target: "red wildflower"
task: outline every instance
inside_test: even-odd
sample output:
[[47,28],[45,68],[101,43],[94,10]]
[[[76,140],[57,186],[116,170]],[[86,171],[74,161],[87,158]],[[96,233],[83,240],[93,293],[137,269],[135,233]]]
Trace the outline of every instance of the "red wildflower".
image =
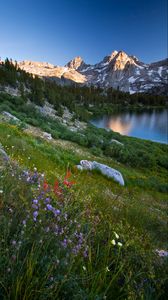
[[67,172],[65,176],[64,180],[69,178],[71,175],[71,171],[67,170]]
[[71,182],[65,179],[64,178],[63,184],[67,186],[69,189],[73,184],[77,183],[75,181],[71,181]]
[[45,181],[44,180],[43,187],[45,191],[47,190],[49,186],[47,182]]
[[59,186],[59,182],[57,181],[55,181],[54,186],[54,193],[58,195],[62,194],[62,190]]

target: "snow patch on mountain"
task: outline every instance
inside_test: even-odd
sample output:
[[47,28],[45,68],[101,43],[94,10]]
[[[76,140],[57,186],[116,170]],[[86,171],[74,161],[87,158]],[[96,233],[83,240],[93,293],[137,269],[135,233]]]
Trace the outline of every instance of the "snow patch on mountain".
[[45,63],[26,61],[18,63],[19,67],[30,73],[43,77],[54,80],[59,84],[71,84],[74,82],[83,85],[100,87],[105,89],[111,87],[126,92],[133,93],[146,92],[154,87],[161,88],[162,91],[166,90],[168,76],[167,59],[165,60],[149,64],[141,62],[134,56],[130,56],[123,51],[114,51],[109,55],[105,56],[102,61],[94,65],[86,64],[83,59],[79,56],[76,57],[69,62],[63,67]]

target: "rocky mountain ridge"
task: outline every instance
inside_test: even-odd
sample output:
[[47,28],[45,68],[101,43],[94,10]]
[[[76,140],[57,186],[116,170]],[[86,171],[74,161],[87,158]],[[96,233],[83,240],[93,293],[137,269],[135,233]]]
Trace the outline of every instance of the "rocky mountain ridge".
[[74,83],[88,86],[92,85],[103,88],[109,88],[111,87],[125,92],[134,93],[144,92],[153,93],[151,92],[160,93],[164,93],[168,92],[167,88],[168,72],[168,59],[149,64],[146,64],[138,60],[135,56],[131,56],[122,51],[114,51],[109,55],[104,57],[102,61],[94,65],[86,64],[80,56],[78,56],[73,59],[64,66],[55,66],[48,63],[44,63],[28,61],[23,61],[18,63],[19,67],[30,73],[43,77],[51,79],[62,85]]

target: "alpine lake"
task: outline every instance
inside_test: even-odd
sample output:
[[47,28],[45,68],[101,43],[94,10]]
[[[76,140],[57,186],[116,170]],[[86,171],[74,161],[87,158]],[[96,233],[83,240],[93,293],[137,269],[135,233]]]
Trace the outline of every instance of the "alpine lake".
[[123,135],[130,136],[162,143],[168,143],[168,108],[145,108],[147,109],[135,110],[129,110],[123,111],[107,114],[97,116],[91,119],[90,123],[99,128],[103,128],[108,130],[112,130],[119,133]]

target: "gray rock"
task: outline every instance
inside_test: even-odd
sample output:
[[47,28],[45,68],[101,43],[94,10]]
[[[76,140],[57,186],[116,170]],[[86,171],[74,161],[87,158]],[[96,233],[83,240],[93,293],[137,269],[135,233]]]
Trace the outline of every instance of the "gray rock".
[[7,119],[12,120],[19,123],[20,121],[18,118],[8,112],[4,111],[3,110],[2,115],[6,117]]
[[164,250],[160,250],[156,249],[156,253],[157,253],[159,257],[168,257],[168,251]]
[[48,140],[52,140],[52,137],[50,133],[44,132],[43,133],[43,137]]
[[78,170],[82,171],[83,169],[84,168],[80,165],[78,165],[76,166]]
[[83,170],[92,170],[92,165],[94,164],[90,161],[85,160],[81,160],[80,163],[81,167],[82,165]]
[[95,161],[93,161],[92,165],[92,169],[96,169],[100,171],[101,173],[109,178],[112,178],[121,185],[124,186],[124,180],[122,174],[117,170],[107,166],[107,165],[102,164],[98,163]]
[[0,155],[7,160],[9,159],[9,157],[3,148],[3,147],[0,143]]
[[99,170],[101,173],[109,178],[111,178],[113,179],[121,185],[124,186],[124,180],[122,175],[119,171],[108,166],[94,161],[93,162],[85,160],[81,160],[80,163],[81,164],[77,166],[78,169],[83,170]]
[[113,139],[112,138],[111,143],[119,144],[117,145],[123,146],[125,145],[117,140]]

